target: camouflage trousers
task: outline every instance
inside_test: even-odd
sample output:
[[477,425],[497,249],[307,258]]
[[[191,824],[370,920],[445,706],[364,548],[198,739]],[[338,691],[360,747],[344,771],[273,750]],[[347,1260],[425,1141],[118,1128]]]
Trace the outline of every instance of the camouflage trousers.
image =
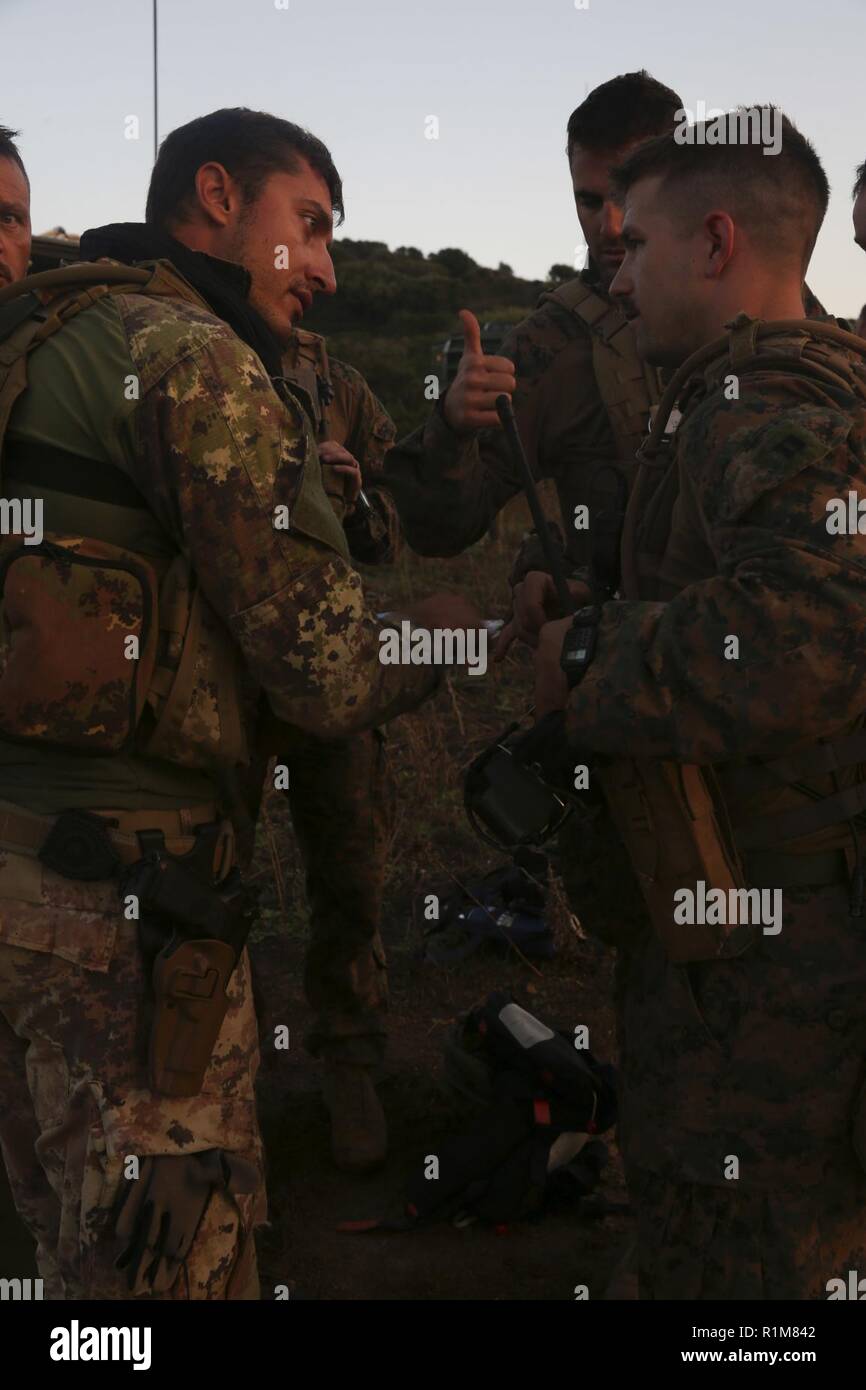
[[619,958],[617,986],[622,1087],[618,1136],[637,1218],[640,1297],[679,1299],[826,1299],[828,1282],[866,1268],[866,924],[849,916],[847,885],[835,884],[818,889],[784,889],[781,931],[758,935],[754,944],[738,958],[672,966],[652,932]]
[[[0,851],[0,1145],[16,1207],[37,1243],[37,1262],[47,1298],[59,1299],[128,1299],[125,1276],[115,1270],[114,1209],[128,1156],[175,1155],[216,1148],[240,1154],[263,1170],[254,1094],[258,1047],[248,960],[245,952],[230,982],[231,1003],[200,1094],[189,1100],[156,1096],[146,1085],[141,1024],[144,983],[134,923],[123,920],[114,882],[76,883],[43,869],[37,860]],[[255,1193],[233,1195],[215,1190],[181,1273],[165,1299],[259,1299],[253,1229],[267,1218],[263,1179]]]
[[850,1270],[866,1276],[866,1175],[852,1168],[822,1189],[739,1192],[666,1181],[653,1174],[630,1174],[629,1189],[636,1209],[638,1285],[641,1300],[824,1300],[831,1280],[840,1278],[847,1287]]
[[[384,1055],[386,1036],[383,1016],[388,1000],[386,961],[379,930],[385,869],[394,819],[394,796],[387,773],[383,735],[371,729],[344,741],[325,742],[300,733],[290,741],[277,761],[289,770],[288,796],[294,828],[303,858],[310,919],[310,936],[304,967],[304,991],[316,1018],[305,1042],[312,1053],[370,1066],[378,1064]],[[251,783],[247,801],[253,821],[257,816],[264,772],[261,764]]]

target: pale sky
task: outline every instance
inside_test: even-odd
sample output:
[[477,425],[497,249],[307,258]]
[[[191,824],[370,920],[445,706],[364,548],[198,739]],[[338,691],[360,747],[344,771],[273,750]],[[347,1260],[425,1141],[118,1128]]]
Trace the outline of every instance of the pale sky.
[[[519,275],[542,278],[554,261],[573,265],[577,228],[564,151],[566,118],[592,87],[621,72],[643,67],[679,92],[688,108],[778,102],[816,146],[832,183],[831,203],[808,280],[831,312],[852,313],[866,300],[866,257],[852,242],[850,191],[856,165],[866,158],[866,0],[588,0],[498,0],[159,0],[159,133],[220,106],[245,105],[273,112],[309,127],[328,144],[344,180],[347,216],[341,235],[433,250],[457,245],[487,266],[507,262]],[[141,220],[153,151],[152,0],[0,0],[0,47],[4,67],[0,122],[21,130],[20,147],[32,181],[34,232],[61,223],[74,232],[109,221]],[[125,139],[126,117],[139,117],[140,139]],[[438,117],[439,140],[425,139],[425,120]]]

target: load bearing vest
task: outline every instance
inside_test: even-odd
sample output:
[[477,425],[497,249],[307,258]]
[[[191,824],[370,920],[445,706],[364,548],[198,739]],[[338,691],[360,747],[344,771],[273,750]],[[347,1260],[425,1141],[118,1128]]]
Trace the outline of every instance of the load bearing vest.
[[[0,537],[0,604],[3,610],[0,643],[0,736],[10,740],[106,756],[128,749],[184,766],[211,771],[249,758],[242,721],[241,658],[225,626],[207,602],[185,555],[159,556],[137,552],[129,505],[113,507],[99,494],[101,517],[108,516],[111,540],[87,534],[88,498],[68,498],[71,511],[81,510],[78,532],[46,533],[40,545],[23,545],[18,535]],[[102,262],[76,265],[31,276],[0,292],[0,459],[6,460],[5,437],[13,405],[26,388],[29,356],[76,315],[107,294],[136,294],[185,300],[208,308],[189,284],[165,261],[143,269]],[[58,470],[57,490],[62,492],[62,473]]]
[[[673,919],[674,890],[702,881],[710,889],[736,892],[764,877],[780,888],[837,881],[839,853],[855,871],[855,887],[863,871],[855,821],[866,809],[866,711],[838,735],[799,746],[783,758],[756,759],[712,769],[662,760],[616,759],[598,771],[614,819],[626,845],[657,932],[672,962],[681,963],[740,954],[754,940],[755,924],[677,925]],[[840,328],[814,320],[762,323],[740,314],[727,335],[704,347],[681,366],[664,393],[650,435],[638,452],[638,473],[629,501],[622,547],[622,592],[624,599],[665,598],[706,576],[712,560],[708,555],[697,501],[685,469],[676,478],[671,471],[671,436],[665,432],[673,407],[688,384],[721,363],[721,374],[776,371],[810,377],[835,397],[866,403],[866,341]],[[676,501],[687,518],[678,528],[673,560],[665,554]],[[748,802],[748,811],[736,818],[734,807]],[[769,810],[784,793],[782,809]]]

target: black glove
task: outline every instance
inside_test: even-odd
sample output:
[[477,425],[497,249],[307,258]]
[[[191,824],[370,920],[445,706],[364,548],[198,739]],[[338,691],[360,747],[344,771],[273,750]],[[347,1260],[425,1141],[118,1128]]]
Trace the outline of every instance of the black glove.
[[114,1228],[121,1248],[114,1267],[127,1271],[128,1286],[133,1296],[164,1293],[171,1289],[183,1261],[189,1253],[213,1192],[218,1188],[233,1192],[252,1192],[257,1185],[258,1175],[254,1165],[236,1155],[215,1148],[187,1155],[148,1156],[142,1161],[139,1179],[123,1181]]
[[574,768],[581,763],[590,764],[590,759],[568,741],[565,728],[565,712],[557,709],[546,715],[512,744],[514,758],[521,763],[538,768],[548,785],[573,801],[588,805],[594,804],[602,794],[593,788],[593,780],[590,776],[590,787],[584,791],[577,792],[574,785]]

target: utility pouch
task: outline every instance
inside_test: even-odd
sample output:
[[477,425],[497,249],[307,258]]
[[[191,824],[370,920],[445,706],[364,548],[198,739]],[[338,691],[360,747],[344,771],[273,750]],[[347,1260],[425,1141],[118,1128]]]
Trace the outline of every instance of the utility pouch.
[[145,560],[119,547],[86,537],[56,536],[39,544],[5,547],[0,558],[0,603],[2,607],[2,640],[0,644],[0,734],[12,741],[100,754],[118,753],[132,742],[153,672],[156,652],[156,576]]
[[143,754],[184,766],[213,771],[248,761],[249,752],[242,719],[241,664],[237,649],[224,626],[205,599],[185,557],[177,555],[160,584],[159,641],[156,664],[146,693],[154,724],[148,733],[141,731],[139,747]]
[[139,832],[146,854],[123,875],[121,893],[137,897],[139,909],[139,936],[146,973],[152,984],[152,1014],[148,1055],[149,1086],[157,1093],[181,1098],[198,1095],[229,1004],[226,988],[256,917],[255,896],[243,885],[238,870],[233,867],[219,883],[215,883],[215,855],[222,829],[217,823],[196,827],[196,846],[188,855],[174,856],[165,851],[161,832]]
[[[760,929],[759,924],[735,921],[745,900],[745,878],[735,849],[723,836],[706,772],[697,766],[658,761],[615,760],[597,771],[614,820],[627,848],[656,931],[672,963],[679,964],[737,956],[750,946]],[[713,888],[725,893],[725,908],[713,914],[720,922],[677,921],[674,915],[693,916],[673,896],[679,890],[690,889],[696,908],[701,909]]]

